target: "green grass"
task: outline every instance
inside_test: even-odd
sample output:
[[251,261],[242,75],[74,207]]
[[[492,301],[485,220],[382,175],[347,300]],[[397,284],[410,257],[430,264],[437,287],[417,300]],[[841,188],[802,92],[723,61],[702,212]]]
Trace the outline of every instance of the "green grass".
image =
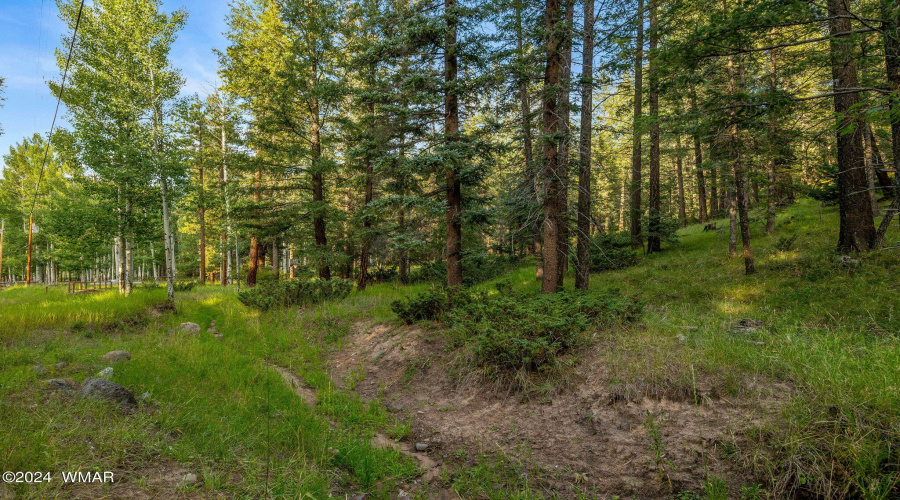
[[[325,366],[330,352],[340,347],[356,322],[395,321],[389,303],[432,286],[379,284],[344,299],[304,309],[260,312],[241,306],[230,289],[208,286],[177,295],[178,314],[149,319],[142,314],[165,298],[163,290],[138,290],[127,299],[112,292],[72,296],[59,289],[13,287],[0,293],[0,470],[114,470],[152,496],[162,494],[149,483],[159,469],[175,462],[199,474],[200,482],[184,489],[201,497],[259,498],[267,495],[315,498],[366,490],[375,498],[387,498],[401,481],[414,477],[415,465],[395,452],[371,448],[368,438],[377,430],[399,437],[409,431],[409,423],[395,421],[378,402],[363,401],[353,393],[336,389]],[[758,275],[744,276],[741,259],[727,257],[727,232],[704,232],[699,224],[680,231],[681,241],[660,254],[643,257],[636,267],[592,275],[592,289],[617,288],[644,301],[646,311],[638,327],[598,332],[614,385],[691,387],[697,377],[717,386],[726,398],[753,398],[758,394],[747,385],[754,378],[788,387],[778,422],[747,430],[733,457],[759,474],[766,494],[778,498],[797,488],[808,494],[834,497],[891,498],[897,494],[900,405],[900,312],[898,306],[900,256],[895,249],[858,256],[859,265],[843,265],[832,251],[837,238],[837,212],[806,199],[779,214],[776,235],[764,236],[762,217],[752,225]],[[105,405],[59,397],[43,390],[43,380],[53,376],[86,379],[104,367],[97,357],[114,348],[129,350],[133,360],[116,366],[112,379],[139,394],[150,392],[153,406],[127,414]],[[541,470],[522,475],[527,463],[508,456],[484,456],[445,475],[446,483],[468,498],[504,498],[494,485],[505,483],[516,498],[552,498],[540,486]],[[317,392],[318,404],[310,409],[288,389],[270,364],[289,367]],[[539,291],[532,266],[525,267],[476,287],[496,294],[495,284],[507,279],[519,290]],[[59,481],[46,485],[16,485],[17,498],[68,498]],[[205,328],[214,319],[224,338],[166,333],[178,324],[190,320]],[[730,333],[730,327],[743,317],[762,320],[766,326],[749,336]],[[721,479],[700,477],[698,498],[718,498]],[[43,364],[50,373],[39,376],[32,368]],[[784,250],[784,241],[796,235],[791,249]],[[59,360],[70,364],[63,369],[53,367]],[[899,239],[894,229],[887,241]]]

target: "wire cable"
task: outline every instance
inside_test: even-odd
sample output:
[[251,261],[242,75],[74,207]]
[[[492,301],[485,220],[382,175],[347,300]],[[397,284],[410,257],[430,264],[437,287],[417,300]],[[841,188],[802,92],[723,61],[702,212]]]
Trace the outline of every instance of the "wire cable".
[[[70,41],[69,49],[63,74],[60,87],[60,91],[57,97],[56,107],[43,157],[38,180],[36,184],[33,200],[30,211],[30,218],[33,217],[34,210],[39,193],[39,189],[44,173],[51,142],[53,132],[57,118],[62,96],[65,89],[65,83],[70,64],[76,38],[83,10],[84,0],[81,0],[72,37]],[[28,228],[30,233],[32,228]]]

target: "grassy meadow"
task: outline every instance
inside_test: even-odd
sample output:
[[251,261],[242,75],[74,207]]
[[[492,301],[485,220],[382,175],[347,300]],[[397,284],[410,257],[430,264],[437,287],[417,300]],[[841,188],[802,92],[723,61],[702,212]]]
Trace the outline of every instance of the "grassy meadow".
[[[429,287],[380,284],[341,300],[298,310],[253,311],[238,303],[233,289],[206,285],[177,295],[177,315],[148,316],[148,309],[164,300],[164,290],[138,290],[127,298],[112,292],[69,296],[62,288],[16,287],[0,292],[0,469],[30,471],[115,471],[131,487],[155,498],[171,487],[156,480],[163,470],[184,469],[198,473],[199,482],[176,487],[187,498],[327,498],[364,490],[374,498],[389,498],[401,483],[416,476],[416,464],[396,451],[372,448],[369,437],[377,430],[399,439],[409,432],[410,422],[398,421],[377,401],[363,401],[354,393],[337,389],[328,376],[327,360],[357,322],[394,321],[389,302]],[[762,235],[764,218],[753,224],[757,274],[744,277],[741,257],[727,257],[728,231],[706,231],[699,224],[681,230],[679,242],[627,269],[592,275],[592,289],[615,288],[640,298],[646,310],[638,326],[617,333],[604,348],[607,363],[621,384],[691,384],[701,377],[716,384],[726,398],[746,397],[748,380],[776,381],[788,388],[779,423],[746,430],[747,443],[732,455],[763,482],[762,499],[795,490],[824,497],[895,498],[899,476],[897,445],[900,441],[900,300],[900,253],[893,249],[843,260],[831,250],[837,238],[837,210],[805,199],[779,214],[775,236]],[[44,379],[70,376],[79,382],[106,367],[97,357],[116,348],[131,352],[132,361],[115,365],[111,379],[139,395],[149,393],[149,403],[134,411],[116,411],[110,405],[62,397],[44,389]],[[512,460],[499,456],[464,474],[445,471],[444,482],[464,498],[554,498],[538,479],[523,481],[511,472]],[[115,485],[94,486],[91,494],[54,481],[48,484],[12,486],[17,498],[116,497]],[[310,409],[285,386],[272,364],[289,367],[317,391],[318,404]],[[489,291],[502,279],[523,290],[539,290],[532,267],[525,266],[481,287]],[[745,317],[763,322],[755,332],[736,334],[730,329]],[[205,328],[198,336],[169,331],[186,320]],[[713,489],[681,493],[678,498],[720,498]],[[213,320],[224,337],[219,340],[204,330]]]

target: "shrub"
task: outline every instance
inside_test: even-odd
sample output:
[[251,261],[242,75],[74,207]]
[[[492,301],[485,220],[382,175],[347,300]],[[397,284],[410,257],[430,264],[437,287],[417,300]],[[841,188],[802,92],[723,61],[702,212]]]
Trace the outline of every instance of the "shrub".
[[381,283],[388,282],[392,281],[397,278],[398,272],[396,267],[377,267],[369,272],[368,275],[369,279],[373,282]]
[[188,281],[184,282],[178,282],[174,283],[174,291],[179,292],[185,292],[193,290],[197,285],[198,283],[194,281]]
[[521,368],[541,370],[554,366],[558,357],[586,343],[585,332],[593,326],[621,321],[633,321],[639,316],[641,307],[635,299],[621,296],[617,291],[602,293],[570,291],[546,295],[522,295],[511,293],[507,284],[501,283],[497,287],[501,294],[492,296],[484,292],[474,293],[461,289],[452,294],[445,288],[434,288],[413,297],[392,302],[392,310],[408,324],[424,320],[441,320],[450,324],[453,343],[470,348],[477,364],[497,370],[513,370]]
[[631,239],[630,234],[626,232],[604,233],[600,232],[595,235],[593,239],[593,243],[590,250],[590,271],[595,272],[610,270],[622,269],[636,264],[638,260],[638,253],[631,246]]
[[458,343],[470,346],[476,364],[501,371],[518,369],[543,370],[555,366],[558,357],[586,344],[588,339],[586,333],[591,327],[615,322],[636,320],[640,313],[640,305],[634,298],[621,296],[617,291],[601,293],[567,291],[549,295],[503,295],[470,300],[448,312],[448,318],[453,327],[452,332]]
[[457,289],[454,294],[444,287],[436,287],[412,297],[403,298],[392,302],[391,309],[398,317],[409,325],[418,321],[426,321],[445,320],[448,312],[455,307],[458,307],[472,300],[472,294],[464,289]]
[[[497,255],[479,251],[467,253],[462,259],[463,275],[463,285],[470,286],[496,278],[513,269],[520,262],[517,256]],[[423,265],[411,271],[409,275],[409,283],[432,282],[440,282],[446,279],[447,270],[445,261],[435,261]]]
[[309,305],[327,300],[346,298],[353,288],[352,282],[348,280],[337,279],[327,280],[314,280],[310,281],[297,279],[283,281],[274,281],[262,283],[253,288],[240,292],[237,298],[245,305],[263,310],[267,310],[273,307],[285,307]]

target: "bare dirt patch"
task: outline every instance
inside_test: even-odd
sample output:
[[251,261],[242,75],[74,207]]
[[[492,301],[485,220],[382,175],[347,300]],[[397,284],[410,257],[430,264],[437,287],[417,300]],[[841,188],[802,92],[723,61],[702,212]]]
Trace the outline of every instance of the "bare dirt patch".
[[675,384],[645,384],[639,380],[623,381],[597,350],[580,354],[582,359],[567,376],[562,390],[548,391],[546,396],[524,399],[521,393],[505,390],[478,376],[460,376],[459,364],[443,346],[442,334],[417,327],[358,323],[343,348],[332,356],[332,377],[337,385],[347,387],[346,381],[356,380],[355,390],[367,399],[382,399],[389,410],[411,420],[414,441],[428,443],[433,456],[460,463],[480,453],[505,454],[539,469],[546,488],[567,497],[583,492],[627,498],[671,498],[673,492],[702,489],[703,482],[714,477],[726,481],[732,496],[740,496],[740,487],[755,482],[735,452],[743,441],[743,431],[772,421],[791,389],[758,381],[747,381],[746,390],[755,397],[722,397],[714,380],[699,380],[685,388]]

